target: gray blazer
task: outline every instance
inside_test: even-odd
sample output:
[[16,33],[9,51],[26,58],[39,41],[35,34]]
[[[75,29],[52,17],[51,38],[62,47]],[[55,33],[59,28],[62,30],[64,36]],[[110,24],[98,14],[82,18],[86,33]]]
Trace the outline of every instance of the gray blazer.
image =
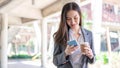
[[[66,46],[62,45],[59,45],[55,43],[54,46],[53,60],[54,65],[58,66],[56,67],[59,68],[73,68],[70,61],[69,56],[65,57],[65,51],[64,53]],[[88,59],[90,58],[84,55],[83,54],[81,58],[82,58],[81,64],[82,62],[81,67],[82,68],[88,68],[88,61],[90,63],[94,63],[95,59],[95,54],[93,44],[92,32],[89,31],[85,29],[81,28],[81,30],[83,34],[84,40],[85,42],[89,42],[90,46],[91,50],[92,49],[94,56],[94,58],[92,59]]]

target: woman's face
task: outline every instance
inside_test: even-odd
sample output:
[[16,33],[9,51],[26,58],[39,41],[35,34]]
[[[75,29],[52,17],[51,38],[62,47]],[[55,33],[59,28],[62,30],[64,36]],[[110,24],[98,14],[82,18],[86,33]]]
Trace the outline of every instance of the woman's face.
[[74,10],[71,10],[67,12],[67,23],[70,28],[73,29],[79,28],[80,18],[80,17],[78,12]]

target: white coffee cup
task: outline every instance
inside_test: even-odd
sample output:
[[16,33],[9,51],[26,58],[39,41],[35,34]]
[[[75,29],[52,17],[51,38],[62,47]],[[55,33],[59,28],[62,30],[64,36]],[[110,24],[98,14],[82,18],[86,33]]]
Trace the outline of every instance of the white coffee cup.
[[90,47],[88,42],[82,42],[80,45],[81,53],[84,54],[85,54],[85,49],[84,48],[86,47]]

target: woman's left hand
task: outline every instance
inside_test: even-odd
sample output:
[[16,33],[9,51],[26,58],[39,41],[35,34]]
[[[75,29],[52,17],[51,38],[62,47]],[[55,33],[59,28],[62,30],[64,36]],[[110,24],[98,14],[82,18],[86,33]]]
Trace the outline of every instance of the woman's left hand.
[[84,48],[85,50],[85,55],[89,57],[91,59],[92,59],[94,55],[93,54],[92,49],[90,47],[86,47]]

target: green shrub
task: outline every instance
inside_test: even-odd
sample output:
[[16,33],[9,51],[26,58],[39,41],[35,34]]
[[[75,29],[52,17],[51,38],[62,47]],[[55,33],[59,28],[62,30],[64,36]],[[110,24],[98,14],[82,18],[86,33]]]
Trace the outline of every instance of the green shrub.
[[103,56],[103,58],[104,62],[102,63],[107,64],[108,62],[108,57],[105,53]]
[[17,55],[13,55],[7,58],[12,59],[31,59],[32,57],[32,56],[25,54],[21,54]]
[[103,64],[108,64],[109,61],[107,53],[102,53],[96,56],[96,61],[99,60],[103,62]]

